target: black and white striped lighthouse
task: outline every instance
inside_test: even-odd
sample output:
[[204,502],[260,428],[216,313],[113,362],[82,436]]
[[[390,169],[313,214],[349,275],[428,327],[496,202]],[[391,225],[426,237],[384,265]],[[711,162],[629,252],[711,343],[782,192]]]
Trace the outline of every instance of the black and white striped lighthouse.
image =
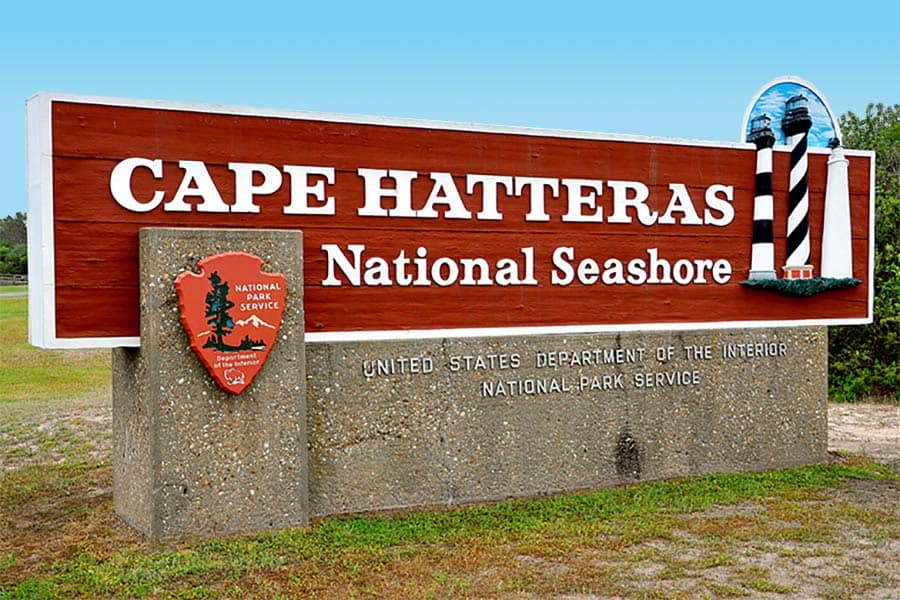
[[771,128],[771,118],[764,114],[752,119],[750,133],[746,140],[756,145],[756,164],[751,261],[749,280],[777,279],[774,263],[773,220],[774,216],[772,182],[774,133]]
[[803,94],[791,97],[786,103],[785,113],[781,124],[790,148],[790,167],[786,257],[783,269],[786,279],[804,279],[811,278],[813,268],[810,264],[810,238],[808,212],[809,204],[807,177],[808,166],[807,147],[807,135],[812,123],[808,109],[808,100]]

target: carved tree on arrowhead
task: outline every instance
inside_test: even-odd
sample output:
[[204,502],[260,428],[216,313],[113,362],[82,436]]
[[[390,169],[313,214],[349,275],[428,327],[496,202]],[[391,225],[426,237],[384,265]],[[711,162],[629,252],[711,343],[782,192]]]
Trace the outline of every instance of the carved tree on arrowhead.
[[204,347],[210,347],[220,351],[229,351],[235,349],[225,343],[224,338],[233,331],[234,323],[228,311],[234,307],[234,303],[228,300],[229,286],[227,282],[223,282],[216,271],[209,278],[212,288],[206,297],[206,311],[205,316],[213,332]]

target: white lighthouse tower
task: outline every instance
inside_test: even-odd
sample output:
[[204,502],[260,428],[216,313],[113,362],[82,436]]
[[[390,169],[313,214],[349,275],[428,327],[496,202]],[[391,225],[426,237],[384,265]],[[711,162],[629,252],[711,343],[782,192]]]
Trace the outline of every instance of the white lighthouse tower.
[[853,277],[852,268],[852,246],[848,173],[849,162],[844,155],[839,139],[835,138],[830,141],[831,155],[827,164],[827,172],[822,243],[821,276],[825,278],[848,279]]

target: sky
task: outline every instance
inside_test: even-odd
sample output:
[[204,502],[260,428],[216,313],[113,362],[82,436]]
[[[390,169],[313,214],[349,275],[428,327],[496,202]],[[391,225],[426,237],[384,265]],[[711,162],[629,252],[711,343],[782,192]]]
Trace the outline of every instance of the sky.
[[494,2],[289,2],[94,2],[7,2],[0,25],[0,181],[5,183],[0,199],[0,217],[26,209],[24,102],[36,92],[47,92],[517,126],[722,141],[739,141],[746,106],[768,81],[793,74],[811,82],[823,93],[835,114],[864,112],[868,102],[900,103],[900,43],[897,39],[900,6],[893,2],[843,3],[776,2],[748,4],[724,2]]

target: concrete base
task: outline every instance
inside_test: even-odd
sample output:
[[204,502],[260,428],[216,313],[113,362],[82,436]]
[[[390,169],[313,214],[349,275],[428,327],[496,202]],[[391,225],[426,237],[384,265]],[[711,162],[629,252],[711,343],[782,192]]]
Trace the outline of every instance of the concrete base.
[[[827,457],[827,330],[823,327],[338,343],[304,344],[302,256],[299,232],[152,229],[141,232],[141,348],[114,350],[114,505],[118,515],[151,538],[210,537],[307,525],[309,518],[345,513],[478,502],[599,488],[638,481],[727,472],[761,471],[821,462]],[[192,351],[180,322],[174,278],[201,258],[228,250],[245,250],[263,258],[269,270],[285,273],[289,298],[277,344],[253,384],[239,397],[220,391]]]
[[[114,509],[126,522],[154,540],[257,532],[306,525],[309,519],[303,302],[302,245],[300,232],[276,231],[185,229],[145,229],[140,236],[141,348],[113,350]],[[237,397],[221,392],[193,352],[181,323],[174,278],[184,270],[195,270],[199,258],[226,251],[246,251],[263,258],[266,270],[283,273],[287,280],[287,304],[277,342],[263,368],[249,388]]]
[[827,329],[809,328],[551,336],[307,345],[310,458],[310,508],[312,517],[373,510],[486,501],[606,487],[631,482],[716,473],[769,470],[822,462],[827,457]]

